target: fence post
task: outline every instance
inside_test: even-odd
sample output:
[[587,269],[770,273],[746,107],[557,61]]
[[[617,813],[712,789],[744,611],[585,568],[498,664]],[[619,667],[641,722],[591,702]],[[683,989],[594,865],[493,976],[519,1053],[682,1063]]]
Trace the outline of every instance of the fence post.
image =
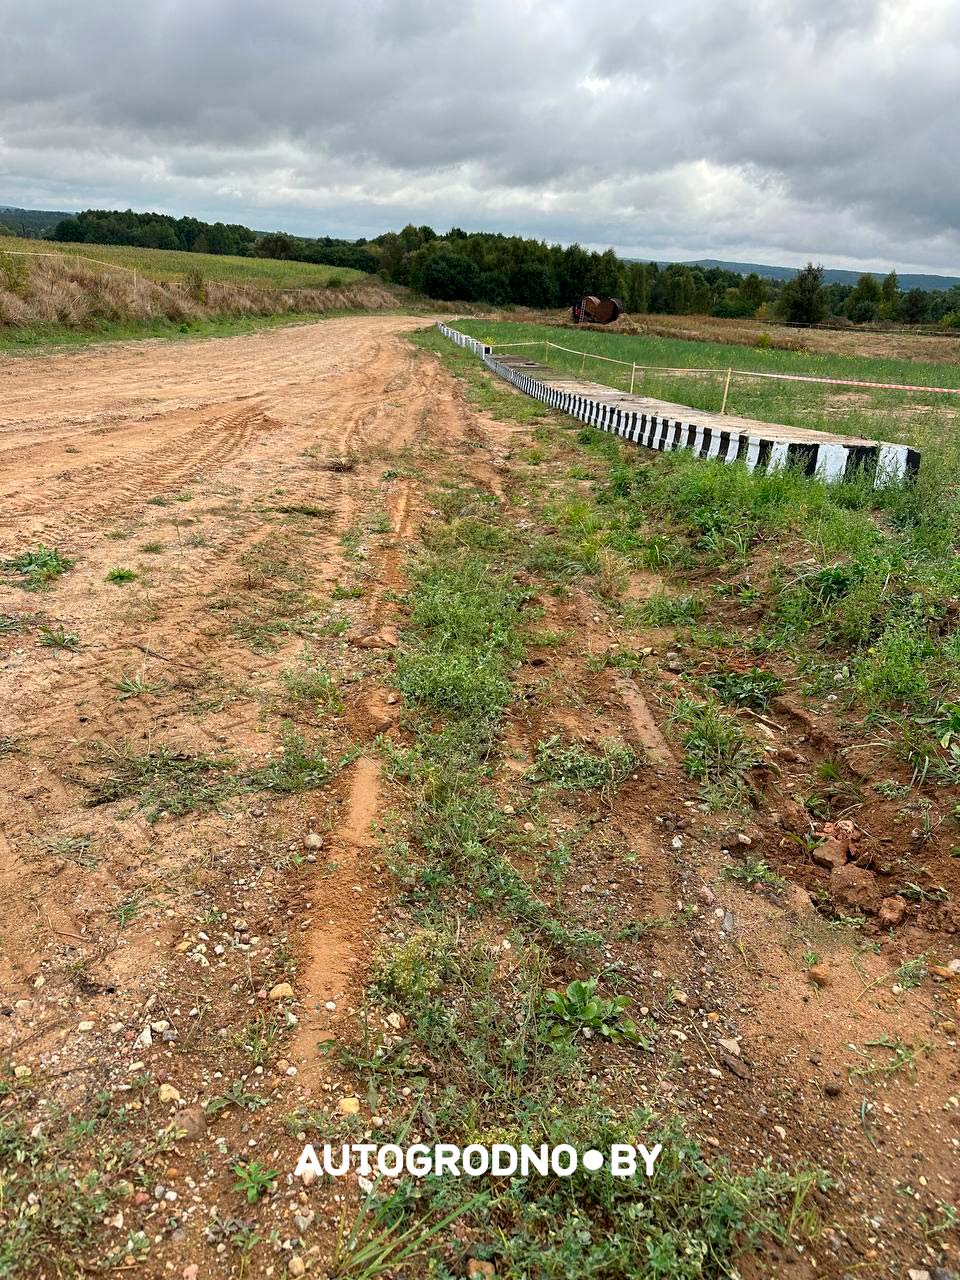
[[636,370],[636,365],[634,361],[631,368],[630,391],[631,396],[634,392],[634,385]]
[[583,353],[583,358],[581,364],[580,376],[583,377],[585,367],[586,353]]
[[725,381],[722,403],[720,413],[724,414],[726,410],[727,401],[731,378],[732,368],[728,368]]

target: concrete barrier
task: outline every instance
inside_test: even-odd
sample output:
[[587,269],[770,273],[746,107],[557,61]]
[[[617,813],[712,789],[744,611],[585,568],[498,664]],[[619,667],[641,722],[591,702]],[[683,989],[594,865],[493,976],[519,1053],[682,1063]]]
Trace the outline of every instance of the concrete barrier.
[[452,341],[473,351],[492,371],[528,395],[591,426],[640,446],[664,452],[682,448],[699,456],[742,463],[749,469],[770,473],[789,464],[800,467],[806,474],[828,482],[842,480],[864,470],[873,475],[875,486],[902,480],[919,470],[920,452],[907,446],[768,423],[693,408],[626,393],[571,376],[519,356],[494,354],[491,347],[441,322],[438,329]]

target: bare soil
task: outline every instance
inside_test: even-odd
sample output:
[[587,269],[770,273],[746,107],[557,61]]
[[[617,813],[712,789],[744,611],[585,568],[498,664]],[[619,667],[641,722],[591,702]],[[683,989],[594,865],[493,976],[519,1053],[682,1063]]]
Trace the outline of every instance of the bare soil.
[[[403,337],[423,319],[368,316],[176,346],[147,341],[0,362],[0,561],[44,542],[77,561],[50,591],[30,593],[9,580],[0,591],[0,732],[0,1051],[19,1075],[0,1112],[54,1102],[80,1114],[102,1092],[135,1104],[144,1141],[178,1114],[212,1102],[237,1077],[268,1103],[261,1111],[225,1105],[190,1137],[149,1158],[150,1175],[130,1197],[115,1243],[141,1228],[153,1243],[140,1275],[268,1276],[286,1269],[293,1239],[311,1271],[325,1275],[342,1198],[338,1187],[303,1189],[291,1179],[305,1110],[338,1119],[356,1084],[318,1043],[351,1035],[373,952],[392,927],[393,884],[380,840],[401,797],[381,766],[380,735],[402,740],[401,710],[390,684],[407,553],[415,547],[436,479],[458,473],[500,501],[503,518],[514,518],[529,472],[518,459],[530,429],[477,412],[435,358],[413,350]],[[920,952],[941,966],[960,953],[954,908],[921,901],[895,932],[833,930],[814,905],[829,878],[798,843],[794,793],[847,742],[825,706],[822,719],[784,697],[755,730],[768,748],[756,784],[767,805],[739,823],[701,811],[656,692],[678,676],[659,666],[668,638],[655,628],[630,640],[651,649],[650,672],[630,675],[589,662],[619,639],[585,587],[563,599],[542,595],[543,625],[569,637],[562,646],[530,650],[504,737],[525,760],[551,732],[595,745],[613,736],[632,744],[648,763],[613,800],[542,798],[546,817],[562,832],[588,831],[558,902],[583,925],[684,915],[690,927],[654,928],[621,945],[617,958],[634,976],[636,1001],[660,1008],[666,1047],[640,1077],[605,1072],[605,1084],[665,1113],[680,1112],[705,1145],[741,1166],[819,1164],[835,1179],[820,1201],[825,1230],[804,1254],[772,1247],[743,1263],[747,1276],[904,1276],[907,1268],[957,1262],[956,1237],[925,1230],[960,1194],[960,1073],[956,1035],[960,982],[943,969],[914,990],[893,990],[883,976]],[[120,755],[158,751],[226,759],[242,786],[218,808],[149,813],[132,797],[92,804]],[[958,889],[944,841],[909,828],[878,800],[857,814],[859,859],[894,884],[902,865],[923,885]],[[257,1231],[278,1238],[245,1258],[210,1234],[211,1213],[245,1215],[223,1155],[229,1149],[281,1170],[280,1193],[258,1207]],[[341,766],[324,787],[285,794],[249,782],[279,752],[284,718]],[[282,675],[301,662],[304,645],[336,675],[344,705],[334,714],[293,705]],[[747,848],[790,879],[789,891],[752,891],[721,877],[728,851]],[[894,1072],[855,1073],[892,1055],[864,1045],[890,1038],[916,1049],[914,1064]],[[278,1029],[259,1061],[243,1046],[253,1023]],[[76,652],[40,645],[41,624],[77,636]],[[824,984],[811,982],[804,956],[816,950]],[[371,1106],[361,1097],[357,1134],[372,1130]],[[150,691],[124,697],[117,683],[137,677]],[[105,580],[118,565],[138,573],[129,584]],[[59,1262],[37,1258],[35,1275],[58,1275]],[[309,1208],[317,1219],[301,1232],[291,1220]],[[511,795],[517,778],[506,768],[496,785]],[[633,584],[638,598],[661,585],[653,578]],[[173,1084],[180,1099],[158,1101],[161,1083]],[[718,1034],[740,1044],[736,1056],[717,1047]],[[869,744],[854,763],[870,779]],[[269,995],[289,980],[294,1000]]]

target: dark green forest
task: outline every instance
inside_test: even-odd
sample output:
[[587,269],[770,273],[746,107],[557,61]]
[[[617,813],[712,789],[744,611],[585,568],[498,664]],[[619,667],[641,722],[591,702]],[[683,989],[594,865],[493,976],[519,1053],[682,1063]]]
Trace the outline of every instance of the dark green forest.
[[960,328],[960,285],[938,290],[901,289],[894,271],[881,280],[868,273],[855,284],[824,284],[822,268],[810,264],[789,281],[764,279],[754,272],[745,276],[723,268],[623,260],[610,249],[600,253],[575,244],[564,247],[529,238],[490,233],[468,233],[458,228],[440,234],[428,226],[408,226],[372,239],[299,238],[285,233],[261,233],[240,224],[206,223],[199,219],[133,211],[90,210],[63,218],[47,235],[61,242],[135,245],[151,248],[284,259],[357,268],[435,299],[548,309],[569,306],[585,293],[618,297],[628,313],[707,314],[730,318],[769,317],[803,325],[842,319],[853,324],[883,323],[936,324]]

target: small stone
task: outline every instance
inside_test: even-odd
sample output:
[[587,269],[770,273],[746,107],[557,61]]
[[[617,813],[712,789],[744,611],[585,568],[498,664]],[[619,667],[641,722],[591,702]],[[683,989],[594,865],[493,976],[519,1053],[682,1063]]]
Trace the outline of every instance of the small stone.
[[688,1002],[688,997],[686,993],[682,991],[673,992],[673,1002],[680,1005],[686,1005]]
[[151,1030],[149,1025],[147,1025],[133,1043],[133,1049],[151,1048],[153,1042]]
[[306,834],[303,840],[304,847],[313,850],[319,850],[323,848],[323,840],[322,836],[315,832],[311,831]]
[[849,853],[848,846],[835,838],[831,837],[825,840],[813,850],[812,855],[813,861],[819,865],[829,870],[846,865]]
[[837,904],[845,907],[872,913],[878,908],[881,896],[873,873],[866,869],[850,864],[833,869],[830,876],[829,889]]
[[207,1114],[201,1106],[196,1105],[187,1107],[178,1111],[174,1122],[175,1130],[179,1138],[188,1141],[194,1141],[202,1137],[207,1128]]
[[698,894],[699,899],[707,906],[712,906],[716,900],[713,891],[706,885],[699,887]]
[[27,1065],[18,1065],[14,1067],[14,1077],[18,1079],[24,1079],[32,1076],[32,1068]]
[[316,1181],[317,1175],[315,1169],[309,1167],[305,1167],[301,1174],[301,1180],[304,1186],[308,1187]]
[[290,1260],[287,1267],[289,1275],[296,1276],[303,1276],[306,1271],[306,1265],[301,1257],[294,1255]]
[[673,673],[680,673],[682,670],[682,661],[678,652],[670,651],[666,653],[664,661],[667,670]]
[[901,923],[907,910],[908,906],[906,899],[899,895],[894,895],[882,900],[878,914],[878,925],[882,928],[895,928]]
[[178,1090],[171,1084],[165,1083],[160,1086],[158,1093],[159,1102],[166,1104],[179,1102],[181,1096]]
[[94,1029],[94,1021],[85,1020],[80,1022],[77,1028],[79,1032],[88,1032]]
[[731,1038],[719,1038],[718,1043],[726,1052],[736,1057],[740,1057],[741,1053],[740,1045],[738,1040]]
[[182,1274],[182,1280],[197,1280],[199,1272],[199,1268],[198,1264],[194,1263],[184,1267]]
[[830,985],[831,981],[830,975],[827,969],[822,965],[812,965],[807,971],[807,979],[810,984],[815,986],[820,989],[825,988]]
[[355,1096],[346,1096],[340,1099],[339,1108],[342,1115],[354,1115],[359,1114],[360,1108],[360,1099]]
[[478,1280],[483,1277],[493,1277],[497,1274],[493,1263],[488,1261],[476,1259],[468,1259],[466,1274],[471,1280]]
[[942,1021],[939,1025],[939,1030],[946,1035],[952,1035],[956,1030],[957,1025],[955,1021],[949,1019]]
[[813,902],[808,892],[798,885],[791,884],[782,892],[781,899],[787,911],[798,917],[809,916],[814,910]]
[[736,839],[737,844],[743,847],[748,847],[752,846],[753,842],[752,838],[746,832],[737,832]]
[[269,993],[269,999],[275,1002],[294,998],[294,991],[291,985],[286,982],[275,984]]
[[336,1010],[336,1002],[332,1000],[325,1001],[324,1009],[331,1012]]

